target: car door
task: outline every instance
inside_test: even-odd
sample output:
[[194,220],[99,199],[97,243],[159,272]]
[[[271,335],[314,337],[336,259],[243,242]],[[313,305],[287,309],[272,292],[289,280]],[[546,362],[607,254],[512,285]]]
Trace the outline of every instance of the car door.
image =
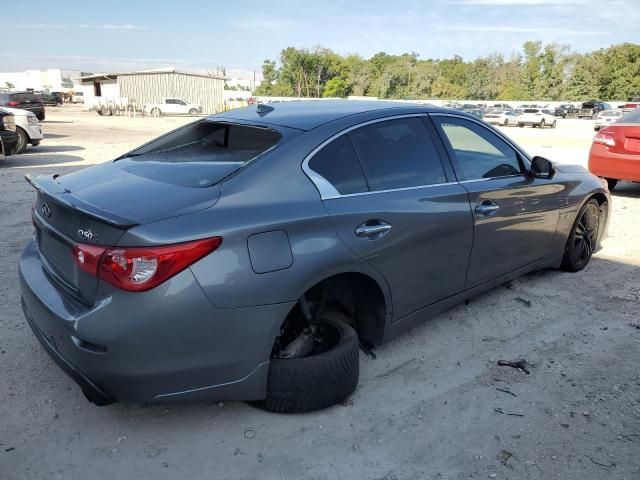
[[328,141],[306,164],[307,172],[320,188],[324,203],[339,238],[353,253],[382,273],[390,288],[393,301],[393,319],[397,320],[427,305],[464,289],[467,264],[472,242],[473,225],[466,190],[454,180],[451,166],[440,161],[447,156],[441,145],[434,143],[435,130],[424,117],[415,115],[374,121],[351,129]]
[[560,195],[564,187],[549,179],[539,179],[527,174],[528,160],[513,146],[493,130],[471,119],[435,113],[432,118],[444,142],[460,184],[467,190],[474,219],[474,239],[468,270],[466,287],[472,287],[497,278],[540,260],[548,255],[550,244],[558,223]]
[[175,99],[175,107],[176,113],[182,114],[186,114],[187,112],[187,105],[185,101],[181,99]]
[[177,99],[168,98],[166,99],[165,100],[164,113],[170,114],[174,114],[177,113],[177,104],[176,106]]

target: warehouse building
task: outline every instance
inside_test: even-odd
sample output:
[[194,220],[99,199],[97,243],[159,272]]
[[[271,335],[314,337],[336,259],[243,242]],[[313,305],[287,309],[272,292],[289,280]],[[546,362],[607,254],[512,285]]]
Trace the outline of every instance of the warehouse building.
[[109,73],[86,76],[81,78],[82,88],[85,100],[85,105],[90,106],[99,98],[106,99],[125,99],[129,102],[134,102],[139,106],[149,103],[160,103],[165,98],[180,98],[190,103],[201,105],[203,113],[213,114],[224,110],[224,78],[216,76],[177,70],[173,68],[123,73]]

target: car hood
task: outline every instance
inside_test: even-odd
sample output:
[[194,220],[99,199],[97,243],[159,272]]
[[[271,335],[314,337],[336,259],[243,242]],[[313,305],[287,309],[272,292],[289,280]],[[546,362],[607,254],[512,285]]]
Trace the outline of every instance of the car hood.
[[9,107],[0,107],[0,110],[9,113],[13,114],[15,116],[36,116],[32,112],[22,109],[13,108]]
[[118,162],[108,162],[63,176],[42,178],[38,177],[34,181],[44,186],[56,183],[55,188],[47,188],[46,193],[55,197],[63,203],[94,217],[116,224],[126,225],[143,224],[183,215],[211,207],[218,201],[220,194],[220,184],[201,188],[178,185],[148,178],[126,170],[118,166]]
[[565,173],[589,173],[587,169],[580,165],[568,164],[561,164],[563,165],[554,164],[555,168],[560,172]]

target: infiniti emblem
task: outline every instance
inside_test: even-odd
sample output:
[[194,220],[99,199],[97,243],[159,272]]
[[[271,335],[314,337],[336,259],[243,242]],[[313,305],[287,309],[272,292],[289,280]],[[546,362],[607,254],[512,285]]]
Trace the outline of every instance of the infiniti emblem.
[[41,207],[41,211],[43,215],[47,218],[49,218],[51,215],[51,210],[48,204],[47,203],[43,203]]

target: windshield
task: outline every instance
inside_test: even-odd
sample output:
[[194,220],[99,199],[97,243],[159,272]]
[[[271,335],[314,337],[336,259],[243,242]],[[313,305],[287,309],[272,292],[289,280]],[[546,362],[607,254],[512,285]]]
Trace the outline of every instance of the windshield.
[[132,152],[117,162],[118,166],[131,173],[162,182],[191,187],[206,187],[214,184],[277,144],[282,136],[274,130],[261,127],[206,121],[200,121],[186,126],[168,134]]

